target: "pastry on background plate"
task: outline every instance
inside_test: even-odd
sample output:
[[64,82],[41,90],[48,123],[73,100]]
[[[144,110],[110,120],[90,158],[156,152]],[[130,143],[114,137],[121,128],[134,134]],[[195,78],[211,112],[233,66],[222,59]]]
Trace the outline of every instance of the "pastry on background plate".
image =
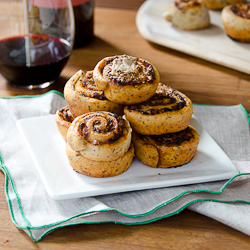
[[172,22],[172,24],[180,29],[185,30],[192,30],[203,29],[209,26],[210,24],[210,17],[209,12],[207,8],[204,3],[200,0],[174,0],[176,1],[172,2],[167,10],[164,14],[164,16],[167,21]]
[[81,70],[79,70],[68,80],[65,86],[64,90],[64,94],[67,105],[70,110],[75,117],[89,112],[100,111],[106,111],[117,114],[122,115],[124,106],[110,101],[106,98],[102,90],[98,90],[95,83],[93,79],[93,72],[91,71],[86,72],[86,73]]
[[247,1],[243,0],[203,0],[204,3],[209,9],[214,10],[220,10],[226,6],[229,5],[240,3],[244,3]]
[[240,4],[230,5],[223,8],[221,15],[222,21],[224,25],[225,30],[228,36],[233,39],[241,42],[248,43],[250,42],[250,3],[242,3]]
[[142,135],[137,133],[133,131],[132,136],[132,142],[134,143],[135,151],[135,155],[137,159],[146,165],[155,168],[159,167],[162,168],[181,166],[191,161],[197,150],[198,145],[199,141],[199,136],[197,132],[193,127],[189,125],[185,130],[176,133],[172,133],[161,135]]
[[158,87],[155,94],[149,100],[139,104],[135,105],[126,106],[124,109],[124,113],[130,124],[133,130],[141,134],[148,135],[158,135],[168,133],[172,133],[180,131],[185,129],[189,124],[192,116],[193,110],[193,106],[191,100],[184,94],[163,83],[159,83]]
[[149,99],[154,93],[157,88],[159,81],[159,74],[156,68],[149,62],[143,59],[126,55],[117,55],[112,57],[107,57],[98,62],[93,71],[93,77],[98,89],[100,90],[104,90],[104,93],[107,99],[113,102],[125,105],[129,105],[139,103]]
[[131,163],[134,155],[134,148],[131,142],[131,129],[128,121],[120,116],[107,112],[92,112],[76,117],[69,128],[67,134],[67,139],[66,152],[69,162],[73,169],[82,174],[94,177],[103,177],[114,176],[122,173],[127,170]]
[[57,110],[56,114],[55,115],[55,120],[59,131],[64,140],[66,140],[67,133],[68,129],[73,121],[75,117],[72,114],[67,106],[61,109]]

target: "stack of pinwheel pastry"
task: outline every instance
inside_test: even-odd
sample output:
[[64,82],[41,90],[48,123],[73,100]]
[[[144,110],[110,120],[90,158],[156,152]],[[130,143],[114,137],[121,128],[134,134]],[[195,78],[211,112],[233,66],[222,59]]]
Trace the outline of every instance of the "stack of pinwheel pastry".
[[98,62],[93,70],[85,73],[81,69],[69,79],[64,88],[64,94],[67,106],[57,111],[55,119],[59,130],[66,143],[66,152],[69,162],[73,169],[81,174],[94,177],[106,177],[119,175],[128,169],[135,157],[147,166],[164,168],[181,166],[189,162],[197,151],[199,136],[195,128],[189,125],[193,111],[192,102],[186,95],[161,82],[158,71],[151,63],[143,59],[126,55],[118,55],[111,57],[107,57]]

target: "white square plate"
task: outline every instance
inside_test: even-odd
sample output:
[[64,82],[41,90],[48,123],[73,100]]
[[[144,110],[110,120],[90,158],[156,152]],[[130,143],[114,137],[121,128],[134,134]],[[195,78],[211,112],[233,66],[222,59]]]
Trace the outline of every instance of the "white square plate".
[[200,136],[200,142],[195,157],[187,164],[181,167],[164,169],[149,167],[134,159],[129,169],[120,175],[114,177],[98,178],[90,177],[79,174],[72,169],[68,161],[65,151],[65,142],[62,138],[59,132],[56,124],[54,115],[23,119],[17,121],[17,125],[24,137],[41,178],[48,193],[51,198],[58,200],[93,196],[100,195],[123,192],[156,188],[199,183],[229,179],[238,173],[237,169],[225,153],[212,138],[193,117],[190,124],[195,127]]

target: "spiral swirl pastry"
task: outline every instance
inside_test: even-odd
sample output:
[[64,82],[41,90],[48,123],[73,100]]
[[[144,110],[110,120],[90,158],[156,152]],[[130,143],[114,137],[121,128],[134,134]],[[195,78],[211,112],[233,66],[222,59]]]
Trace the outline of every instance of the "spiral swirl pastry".
[[133,131],[132,136],[132,140],[134,144],[135,148],[135,156],[143,163],[151,167],[158,168],[156,167],[165,168],[172,167],[181,166],[191,161],[197,150],[199,142],[199,136],[197,132],[193,127],[189,125],[185,130],[179,132],[160,135],[142,135],[137,133]]
[[131,141],[131,129],[128,121],[117,115],[107,112],[92,112],[76,117],[68,130],[67,137],[66,153],[70,164],[75,171],[88,176],[97,177],[106,177],[118,175],[127,170],[131,164],[134,156],[134,147]]
[[159,81],[159,74],[156,68],[152,64],[145,60],[130,56],[126,55],[119,55],[112,57],[107,57],[98,62],[93,71],[93,77],[98,89],[100,90],[104,90],[104,93],[108,100],[117,103],[125,105],[137,104],[146,100],[153,96],[154,93],[157,88]]
[[180,29],[185,30],[193,30],[202,29],[208,27],[210,24],[210,17],[209,12],[205,4],[200,0],[174,0],[176,1],[172,2],[167,10],[163,15],[167,21],[172,22],[172,24]]
[[180,92],[164,84],[159,83],[156,93],[147,101],[140,104],[128,106],[124,107],[124,113],[130,124],[133,130],[134,130],[138,133],[145,135],[159,135],[167,133],[172,133],[180,131],[185,129],[189,125],[192,115],[193,111],[192,102],[187,96]]
[[249,43],[250,41],[250,31],[249,33],[250,27],[250,3],[243,3],[239,4],[236,4],[227,6],[223,8],[221,15],[222,21],[226,32],[229,37],[237,41],[245,43]]
[[61,109],[57,110],[56,114],[55,115],[55,120],[59,131],[64,140],[66,140],[67,133],[68,129],[73,121],[74,119],[74,117],[68,107],[66,106]]
[[67,105],[75,117],[89,112],[100,111],[106,111],[117,114],[122,115],[124,106],[110,101],[106,98],[103,90],[99,91],[93,79],[93,72],[89,70],[86,74],[81,70],[77,71],[68,81],[65,86],[64,90],[64,94]]
[[82,156],[91,160],[98,161],[108,161],[116,159],[120,157],[125,154],[130,146],[131,142],[131,129],[128,121],[120,116],[107,112],[92,112],[77,117],[72,123],[67,133],[67,141],[69,145],[74,151],[78,151]]

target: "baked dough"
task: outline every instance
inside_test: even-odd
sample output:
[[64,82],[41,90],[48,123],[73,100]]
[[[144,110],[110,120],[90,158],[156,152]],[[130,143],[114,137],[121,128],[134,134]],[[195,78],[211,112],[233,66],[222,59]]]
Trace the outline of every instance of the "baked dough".
[[147,100],[152,97],[154,93],[157,88],[159,81],[159,74],[156,68],[152,64],[145,60],[139,58],[126,55],[118,55],[111,57],[107,57],[98,62],[93,71],[93,77],[98,89],[100,90],[104,90],[104,93],[108,100],[117,103],[127,105],[136,104]]
[[241,42],[248,43],[250,42],[250,3],[246,4],[242,3],[240,4],[230,5],[223,8],[221,15],[222,21],[224,25],[225,30],[228,36],[233,39]]
[[133,131],[132,134],[132,141],[135,147],[135,155],[138,159],[140,161],[146,165],[155,168],[159,167],[162,168],[181,166],[191,161],[197,150],[198,145],[199,141],[199,136],[197,132],[193,127],[189,125],[185,130],[179,132],[155,136],[149,135],[141,135]]
[[55,115],[55,120],[59,131],[64,140],[66,140],[67,133],[68,129],[73,121],[74,119],[74,117],[67,106],[61,109],[57,110],[56,114]]
[[92,112],[76,117],[70,126],[67,133],[67,141],[70,147],[81,155],[90,160],[99,161],[112,161],[121,157],[127,152],[130,146],[131,142],[131,129],[128,121],[120,116],[107,112]]
[[172,22],[172,24],[180,29],[185,30],[193,30],[202,29],[208,27],[210,24],[210,17],[209,12],[206,6],[202,2],[201,0],[175,0],[175,1],[171,3],[168,9],[164,14],[165,19],[170,22]]
[[76,151],[72,150],[72,149],[67,143],[66,148],[66,153],[70,164],[74,170],[81,174],[93,177],[109,177],[118,175],[126,171],[130,166],[134,156],[134,147],[132,143],[131,144],[128,150],[124,155],[117,159],[109,161],[93,161],[86,158],[80,154]]
[[145,135],[159,135],[167,133],[172,133],[180,131],[185,129],[189,125],[193,112],[193,108],[191,100],[185,95],[169,86],[162,83],[160,83],[153,97],[147,101],[143,103],[135,105],[127,106],[124,109],[124,113],[126,117],[130,123],[132,129],[138,133]]
[[88,176],[97,177],[105,177],[118,175],[126,171],[131,164],[134,154],[134,147],[131,143],[131,129],[128,121],[120,116],[107,112],[92,112],[76,117],[69,128],[67,134],[67,138],[66,153],[70,164],[75,171]]
[[93,79],[93,75],[92,71],[88,71],[86,74],[81,70],[77,71],[67,82],[64,89],[64,94],[67,105],[75,117],[89,112],[100,111],[106,111],[117,114],[122,115],[124,106],[110,101],[106,98],[103,91],[98,91],[95,83]]
[[225,6],[239,3],[245,3],[245,0],[203,0],[204,4],[210,9],[215,10],[219,10],[225,7]]

